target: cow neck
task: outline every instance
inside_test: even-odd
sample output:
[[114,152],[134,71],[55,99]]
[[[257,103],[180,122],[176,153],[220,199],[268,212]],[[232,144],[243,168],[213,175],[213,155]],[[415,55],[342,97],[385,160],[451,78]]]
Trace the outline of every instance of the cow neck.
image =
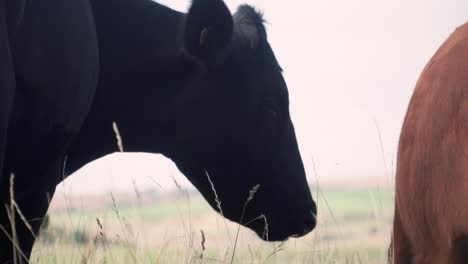
[[92,2],[100,55],[100,73],[99,82],[88,117],[69,153],[68,169],[70,173],[91,161],[105,155],[118,151],[116,136],[112,124],[115,123],[122,140],[124,152],[138,152],[165,153],[171,144],[173,135],[173,125],[172,105],[179,90],[183,88],[193,71],[194,64],[181,51],[179,37],[183,14],[177,12],[149,0],[93,0]]

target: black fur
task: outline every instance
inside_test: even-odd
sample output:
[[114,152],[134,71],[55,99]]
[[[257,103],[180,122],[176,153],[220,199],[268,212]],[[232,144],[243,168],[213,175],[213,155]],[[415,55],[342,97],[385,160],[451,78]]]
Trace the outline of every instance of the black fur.
[[[262,236],[264,231],[263,221],[246,222],[263,214],[268,218],[269,240],[282,240],[292,235],[304,235],[315,227],[316,207],[308,187],[289,112],[288,92],[278,64],[268,43],[262,16],[251,7],[242,5],[233,17],[221,0],[194,0],[188,14],[182,14],[150,0],[77,0],[62,4],[63,0],[31,0],[26,2],[24,13],[10,20],[18,23],[6,23],[4,13],[12,14],[0,4],[0,123],[0,225],[11,232],[5,205],[9,206],[10,172],[15,174],[15,198],[27,219],[43,219],[56,185],[63,179],[62,170],[71,173],[88,163],[117,150],[112,123],[117,122],[126,151],[160,153],[170,158],[204,196],[213,208],[217,209],[207,172],[211,177],[222,204],[224,216],[238,223],[250,189],[259,184],[260,188],[246,209],[242,223]],[[21,249],[28,258],[35,238],[17,217],[16,226]],[[0,264],[12,260],[12,244],[4,233],[0,232]],[[41,221],[30,221],[34,231],[38,231]],[[8,32],[16,32],[13,40]]]

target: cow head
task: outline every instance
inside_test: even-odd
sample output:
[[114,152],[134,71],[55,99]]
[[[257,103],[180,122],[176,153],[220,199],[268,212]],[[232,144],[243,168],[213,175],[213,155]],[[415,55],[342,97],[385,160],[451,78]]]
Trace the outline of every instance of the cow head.
[[184,57],[194,65],[188,80],[177,98],[176,111],[175,147],[170,156],[179,168],[204,196],[211,206],[228,218],[252,229],[265,240],[283,240],[291,236],[303,236],[316,226],[316,206],[311,196],[289,112],[288,92],[282,73],[268,42],[262,18],[252,7],[243,4],[233,16],[221,0],[194,0],[184,22],[182,33]]

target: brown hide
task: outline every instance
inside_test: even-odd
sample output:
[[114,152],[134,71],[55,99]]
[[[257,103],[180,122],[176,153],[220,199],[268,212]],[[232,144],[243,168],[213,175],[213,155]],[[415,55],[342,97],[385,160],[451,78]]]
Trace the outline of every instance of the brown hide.
[[455,31],[436,52],[423,71],[416,85],[407,113],[402,130],[399,143],[396,182],[396,199],[393,237],[390,249],[390,262],[399,263],[468,263],[468,113],[468,22]]

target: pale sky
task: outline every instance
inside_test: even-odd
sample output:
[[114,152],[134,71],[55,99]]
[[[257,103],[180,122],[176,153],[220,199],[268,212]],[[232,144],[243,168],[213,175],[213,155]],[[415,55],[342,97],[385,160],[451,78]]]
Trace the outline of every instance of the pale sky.
[[[368,0],[340,0],[322,1],[306,0],[290,1],[256,0],[247,1],[227,0],[228,5],[233,12],[240,3],[252,4],[265,13],[270,43],[283,69],[290,95],[291,113],[309,180],[315,180],[312,167],[313,156],[320,181],[339,179],[356,179],[374,177],[388,180],[393,173],[399,134],[408,103],[416,81],[424,66],[440,45],[456,27],[468,21],[468,0],[396,0],[390,1]],[[132,191],[134,181],[138,189],[158,188],[154,180],[167,189],[173,187],[171,175],[176,175],[177,181],[185,182],[171,162],[158,155],[125,154],[111,156],[89,165],[67,179],[65,185],[68,192],[79,193],[91,193],[112,191]],[[164,0],[159,2],[181,11],[186,11],[189,0]],[[381,142],[384,150],[382,155]],[[380,140],[377,125],[380,130]]]

